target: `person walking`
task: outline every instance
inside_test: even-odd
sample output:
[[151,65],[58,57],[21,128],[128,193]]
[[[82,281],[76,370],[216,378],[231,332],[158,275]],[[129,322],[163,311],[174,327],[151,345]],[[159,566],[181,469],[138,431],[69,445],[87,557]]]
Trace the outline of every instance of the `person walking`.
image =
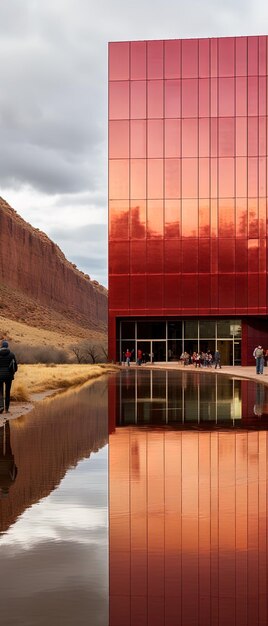
[[142,363],[142,360],[143,354],[141,349],[138,349],[137,352],[137,363],[140,367]]
[[215,368],[216,370],[218,365],[221,370],[221,355],[219,351],[217,350],[216,349],[214,356]]
[[129,349],[127,347],[126,353],[125,351],[126,364],[129,368],[130,365],[130,362],[132,354],[131,353]]
[[[5,410],[6,413],[9,413],[10,398],[10,393],[12,382],[14,378],[14,375],[17,370],[17,365],[16,358],[13,352],[11,352],[8,346],[8,342],[5,340],[3,340],[1,345],[0,352],[0,414]],[[4,386],[5,388],[5,402],[4,399]]]
[[263,356],[264,352],[262,346],[260,345],[254,349],[253,355],[256,361],[256,374],[263,374],[263,370],[264,360]]

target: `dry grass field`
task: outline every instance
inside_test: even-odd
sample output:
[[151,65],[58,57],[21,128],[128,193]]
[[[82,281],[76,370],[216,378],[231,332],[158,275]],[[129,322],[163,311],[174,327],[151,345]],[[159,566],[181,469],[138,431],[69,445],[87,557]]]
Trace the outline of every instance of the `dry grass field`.
[[118,371],[118,366],[107,364],[94,365],[88,364],[73,364],[53,365],[35,364],[33,365],[19,365],[19,369],[15,376],[11,392],[11,398],[13,401],[24,402],[30,401],[31,395],[53,390],[65,389],[83,384],[88,381],[96,379],[105,374]]

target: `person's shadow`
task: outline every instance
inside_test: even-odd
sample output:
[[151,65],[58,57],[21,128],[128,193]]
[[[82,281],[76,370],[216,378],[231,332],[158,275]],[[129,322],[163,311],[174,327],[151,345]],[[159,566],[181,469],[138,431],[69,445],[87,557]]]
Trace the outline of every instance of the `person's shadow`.
[[0,420],[0,498],[4,498],[8,495],[10,488],[14,483],[16,479],[17,473],[17,469],[12,452],[10,438],[10,428],[9,421],[2,418]]

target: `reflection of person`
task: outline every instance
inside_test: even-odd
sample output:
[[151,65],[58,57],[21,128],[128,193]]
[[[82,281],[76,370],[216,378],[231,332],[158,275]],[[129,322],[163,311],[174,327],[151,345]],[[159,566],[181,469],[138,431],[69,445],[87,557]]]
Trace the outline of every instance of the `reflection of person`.
[[264,363],[263,354],[263,349],[261,345],[258,345],[254,350],[253,355],[256,361],[256,374],[263,374],[263,367]]
[[138,349],[137,354],[137,364],[140,366],[142,364],[142,360],[143,354],[141,349]]
[[[8,414],[9,410],[10,398],[10,393],[12,382],[14,378],[14,375],[17,370],[17,365],[16,358],[13,352],[9,350],[7,341],[3,339],[0,351],[0,413],[3,413],[4,409]],[[4,404],[4,384],[5,386],[5,407]]]
[[221,367],[221,355],[219,351],[217,350],[216,349],[214,356],[215,368],[216,370],[218,365],[220,369]]
[[14,461],[14,456],[12,453],[10,439],[10,429],[9,422],[7,421],[0,425],[0,498],[8,495],[9,490],[16,478],[17,474],[17,468]]
[[264,389],[263,385],[257,383],[256,388],[256,394],[255,403],[253,409],[254,414],[259,417],[261,417],[263,412],[264,396]]

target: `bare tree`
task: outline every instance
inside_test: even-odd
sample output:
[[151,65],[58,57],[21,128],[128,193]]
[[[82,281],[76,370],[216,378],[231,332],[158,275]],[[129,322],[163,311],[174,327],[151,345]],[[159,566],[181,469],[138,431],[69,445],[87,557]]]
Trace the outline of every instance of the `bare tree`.
[[86,358],[86,360],[91,359],[91,362],[94,364],[100,361],[100,357],[99,350],[97,346],[93,344],[86,344],[84,347],[84,354]]
[[85,361],[85,357],[83,348],[80,343],[80,345],[75,345],[70,347],[71,350],[74,354],[76,358],[78,363],[84,363]]

